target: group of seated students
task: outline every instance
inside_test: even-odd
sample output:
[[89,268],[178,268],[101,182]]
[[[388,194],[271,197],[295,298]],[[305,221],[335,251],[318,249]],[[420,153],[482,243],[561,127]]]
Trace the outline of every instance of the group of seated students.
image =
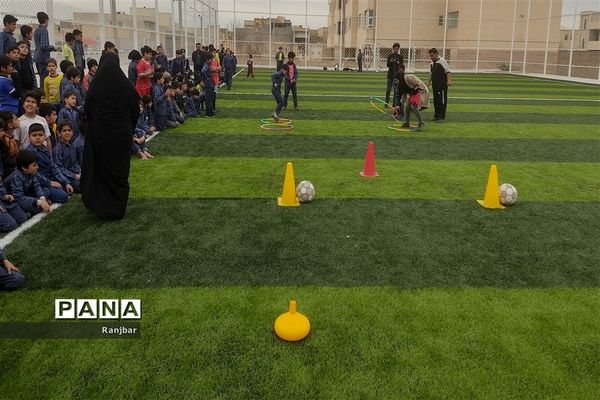
[[[59,63],[53,58],[48,59],[47,74],[39,87],[24,91],[18,76],[18,61],[9,55],[0,55],[0,232],[10,232],[36,214],[51,212],[51,204],[67,202],[71,194],[79,192],[83,154],[87,124],[84,111],[85,94],[89,89],[98,68],[98,62],[94,59],[87,59],[88,72],[81,80],[81,71],[66,59]],[[206,117],[214,116],[215,99],[214,90],[220,83],[220,64],[210,52],[206,59],[206,69],[199,80],[187,67],[173,75],[168,71],[152,67],[147,75],[149,82],[148,90],[140,95],[140,115],[132,136],[132,153],[144,160],[153,158],[148,149],[147,139],[159,131],[180,126],[186,119],[199,116],[202,109],[206,108]],[[17,282],[22,275],[7,259],[0,248],[0,264],[5,267],[0,269],[0,289],[15,289],[23,284],[22,280]],[[142,50],[144,56],[136,61],[141,62],[147,58],[156,66],[156,54],[146,45]],[[133,83],[139,93],[140,80],[137,75]]]

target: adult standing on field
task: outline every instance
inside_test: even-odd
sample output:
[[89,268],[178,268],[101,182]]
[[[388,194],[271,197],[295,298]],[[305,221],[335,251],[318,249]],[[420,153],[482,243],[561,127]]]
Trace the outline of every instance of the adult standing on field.
[[450,76],[450,72],[448,64],[446,60],[439,56],[437,48],[431,48],[429,51],[429,55],[432,62],[430,68],[431,73],[429,83],[432,87],[434,102],[434,121],[440,123],[445,122],[447,103],[447,93],[448,87],[452,84]]
[[121,70],[118,54],[107,51],[101,56],[98,70],[91,85],[85,101],[85,112],[90,124],[90,129],[86,134],[82,169],[81,184],[82,200],[86,208],[103,218],[114,219],[122,219],[125,213],[129,194],[129,175],[132,140],[132,133],[137,123],[140,111],[139,104],[140,98],[132,83]]
[[363,54],[361,49],[360,48],[357,57],[358,68],[358,72],[362,72],[363,60]]
[[390,99],[390,93],[392,89],[393,84],[394,76],[399,69],[399,65],[403,65],[403,58],[401,54],[399,54],[400,44],[398,43],[394,43],[392,48],[392,52],[387,58],[387,63],[388,71],[387,76],[386,99],[386,103],[389,103]]

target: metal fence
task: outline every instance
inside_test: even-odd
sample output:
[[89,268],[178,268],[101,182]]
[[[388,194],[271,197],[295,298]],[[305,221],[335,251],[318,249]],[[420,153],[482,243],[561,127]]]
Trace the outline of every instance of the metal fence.
[[114,42],[123,55],[144,45],[163,45],[168,55],[172,58],[176,49],[186,49],[188,56],[196,43],[222,45],[232,49],[242,64],[251,53],[256,66],[274,66],[277,48],[297,53],[296,63],[307,68],[357,68],[357,50],[362,49],[364,68],[371,70],[384,70],[393,43],[399,42],[408,70],[426,70],[429,64],[428,49],[436,46],[455,71],[498,71],[583,78],[600,81],[600,2],[587,0],[278,0],[107,0],[73,2],[66,0],[0,0],[0,9],[18,17],[20,22],[37,27],[36,11],[46,11],[51,17],[51,41],[62,47],[65,33],[77,28],[83,31],[86,56],[99,54],[106,39]]

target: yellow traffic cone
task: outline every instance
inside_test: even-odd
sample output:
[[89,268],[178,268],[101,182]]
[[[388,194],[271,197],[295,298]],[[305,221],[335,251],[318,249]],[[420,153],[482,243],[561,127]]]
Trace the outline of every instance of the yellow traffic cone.
[[286,171],[284,180],[283,191],[281,197],[278,197],[278,205],[285,207],[295,207],[300,206],[300,202],[296,196],[296,188],[293,169],[293,164],[289,161],[286,166]]
[[491,165],[488,179],[486,189],[483,200],[477,200],[478,203],[485,208],[492,209],[504,209],[505,207],[500,204],[499,184],[497,168],[496,165]]
[[310,323],[307,317],[296,310],[296,301],[292,299],[289,303],[289,311],[280,315],[276,320],[274,326],[275,333],[282,339],[288,341],[299,341],[306,337],[310,331]]

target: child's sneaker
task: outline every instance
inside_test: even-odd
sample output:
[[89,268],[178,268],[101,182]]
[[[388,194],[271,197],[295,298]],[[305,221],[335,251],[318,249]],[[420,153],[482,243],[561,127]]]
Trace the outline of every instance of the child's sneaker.
[[279,121],[279,117],[276,112],[273,112],[272,116],[275,121]]
[[419,123],[417,129],[415,130],[420,131],[425,129],[425,124],[423,123]]
[[410,128],[410,124],[408,123],[403,123],[401,127],[404,128]]

